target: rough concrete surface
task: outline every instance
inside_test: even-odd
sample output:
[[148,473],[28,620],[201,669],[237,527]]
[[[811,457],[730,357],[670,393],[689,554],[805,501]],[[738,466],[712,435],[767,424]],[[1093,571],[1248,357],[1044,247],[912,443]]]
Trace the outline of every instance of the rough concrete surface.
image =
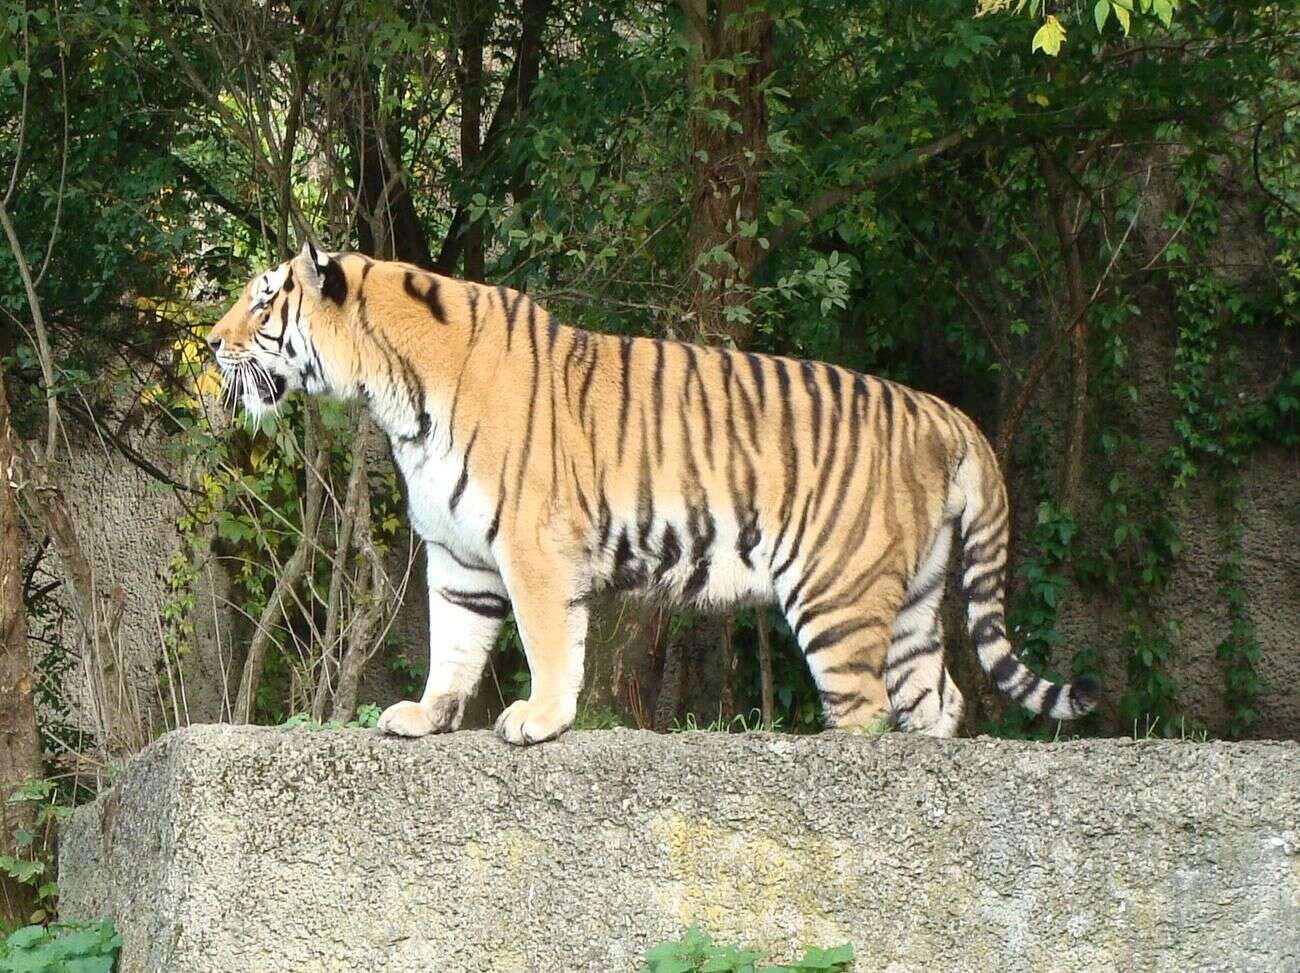
[[282,971],[628,971],[648,945],[698,923],[720,940],[748,943],[787,958],[802,944],[854,943],[861,971],[1300,971],[1300,746],[1294,743],[1204,744],[1109,740],[1050,745],[984,740],[935,741],[916,737],[658,735],[631,731],[583,732],[521,751],[479,731],[408,741],[361,732],[212,727],[170,733],[135,758],[112,789],[76,814],[63,832],[60,859],[62,907],[70,917],[113,917],[125,938],[121,972],[278,973]]

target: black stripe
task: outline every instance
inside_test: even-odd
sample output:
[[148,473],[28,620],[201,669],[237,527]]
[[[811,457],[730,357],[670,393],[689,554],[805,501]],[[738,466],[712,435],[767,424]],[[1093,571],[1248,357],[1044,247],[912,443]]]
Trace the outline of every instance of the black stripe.
[[773,359],[777,376],[778,390],[781,401],[781,423],[783,494],[778,516],[781,526],[769,560],[769,566],[774,562],[790,523],[799,474],[799,450],[793,428],[793,413],[790,398],[790,384],[784,361],[780,359]]
[[1045,681],[1030,671],[1029,678],[1024,680],[1021,686],[1014,692],[1010,694],[1015,702],[1019,704],[1024,703],[1030,696],[1034,694]]
[[815,466],[818,462],[820,447],[821,423],[822,406],[820,389],[815,379],[813,362],[803,361],[801,367],[806,392],[809,397],[811,405],[812,459]]
[[506,350],[511,350],[515,321],[520,301],[524,296],[520,293],[516,293],[513,302],[509,298],[510,290],[503,286],[498,286],[496,290],[502,305],[502,310],[506,320],[507,335]]
[[[831,626],[821,633],[810,640],[804,650],[805,657],[809,657],[843,640],[876,624],[876,620],[872,618],[855,618]],[[882,673],[874,667],[869,670],[878,678]]]
[[612,526],[612,513],[604,490],[602,477],[602,481],[599,487],[600,497],[598,509],[598,527],[599,531],[598,550],[603,551],[607,545],[609,536]]
[[631,386],[630,379],[630,362],[632,346],[632,338],[625,336],[620,336],[621,378],[621,392],[619,422],[619,435],[617,452],[618,460],[622,462],[626,441]]
[[[789,554],[780,567],[775,570],[772,577],[775,582],[793,563],[799,553],[803,536],[806,529],[811,496],[805,495],[804,503],[797,530]],[[778,537],[778,546],[781,541]]]
[[599,342],[591,342],[591,354],[586,374],[581,387],[579,397],[579,418],[585,417],[587,398],[597,364],[599,349]]
[[713,435],[712,412],[702,376],[699,369],[696,351],[690,344],[681,344],[687,358],[687,366],[684,393],[686,404],[689,405],[691,380],[695,380],[698,391],[703,419],[705,459],[711,469],[713,465]]
[[1006,636],[1003,617],[1000,613],[995,613],[981,619],[970,627],[971,639],[977,647],[996,641],[1006,640]]
[[697,560],[693,570],[683,589],[682,598],[687,601],[691,600],[706,586],[710,567],[710,560],[706,557]]
[[639,468],[637,509],[638,535],[638,545],[642,550],[646,549],[649,537],[653,527],[655,510],[654,506],[649,453],[645,448],[646,430],[646,422],[643,407],[640,416],[642,443]]
[[323,270],[321,292],[322,296],[332,301],[337,305],[341,307],[345,301],[348,293],[346,277],[339,263],[333,259],[329,259]]
[[430,286],[422,293],[415,283],[417,276],[413,271],[405,271],[403,285],[405,293],[414,300],[424,304],[436,321],[440,323],[447,323],[440,299],[437,281],[431,277],[424,277]]
[[1056,705],[1063,691],[1063,687],[1060,684],[1050,683],[1039,708],[1039,713],[1050,714],[1053,709]]
[[520,461],[517,469],[515,486],[516,490],[515,505],[517,510],[522,499],[523,489],[522,487],[533,440],[533,427],[537,410],[536,406],[540,377],[540,366],[534,326],[535,320],[533,314],[534,305],[530,304],[530,311],[528,321],[528,330],[531,352],[532,372],[529,403]]
[[677,563],[681,556],[682,550],[675,530],[671,524],[666,524],[660,546],[660,561],[656,571],[656,580],[661,580]]
[[472,284],[467,286],[467,301],[470,311],[471,332],[470,339],[472,345],[476,339],[479,327],[479,323],[478,306],[480,298],[480,293],[478,287]]
[[451,547],[441,541],[431,541],[430,545],[440,549],[457,565],[466,570],[490,573],[496,575],[496,570],[486,563],[475,561],[468,561],[459,556]]
[[937,641],[926,641],[897,655],[890,654],[887,659],[886,670],[893,670],[913,662],[922,657],[935,654],[941,651],[941,647]]
[[656,457],[658,462],[662,464],[664,453],[663,428],[663,385],[665,362],[664,342],[656,340],[655,345],[656,359],[653,380],[653,408],[655,424],[655,437]]
[[841,675],[870,673],[878,674],[877,668],[864,660],[855,658],[826,668],[820,671],[822,675]]
[[904,716],[913,712],[924,699],[931,694],[932,689],[927,687],[916,698],[906,705],[894,709],[894,716]]
[[461,472],[449,501],[449,511],[454,512],[466,487],[468,478],[468,466],[479,428],[476,425],[466,449]]
[[1005,690],[1022,667],[1012,655],[1006,654],[996,662],[989,672],[992,679],[999,687]]
[[449,603],[483,616],[496,619],[504,619],[510,607],[508,600],[492,592],[482,591],[463,591],[443,588],[438,591]]
[[503,457],[499,478],[498,491],[498,498],[493,518],[486,535],[487,544],[492,544],[499,531],[501,516],[506,494],[505,485],[505,474],[509,455],[508,451]]
[[762,359],[752,353],[746,353],[745,357],[750,367],[758,397],[760,410],[765,409],[766,403],[765,379]]
[[976,575],[968,582],[963,581],[963,593],[968,602],[984,603],[1001,595],[1003,568],[998,565],[984,572]]
[[643,564],[634,556],[626,528],[622,528],[616,546],[611,581],[611,585],[617,590],[633,590],[643,587],[645,583],[645,569]]
[[899,614],[901,615],[919,604],[930,596],[942,585],[946,578],[945,571],[940,571],[921,588],[908,595],[900,609]]

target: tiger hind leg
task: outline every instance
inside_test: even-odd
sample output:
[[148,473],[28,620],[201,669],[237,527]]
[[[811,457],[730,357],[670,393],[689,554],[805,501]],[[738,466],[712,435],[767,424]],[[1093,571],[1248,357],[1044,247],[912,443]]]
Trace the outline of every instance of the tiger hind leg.
[[908,586],[902,606],[893,624],[885,667],[885,680],[893,718],[900,729],[936,737],[954,737],[959,729],[964,707],[963,697],[944,666],[942,627],[940,609],[953,537],[953,523],[947,522],[941,527],[931,548]]
[[877,564],[866,572],[866,578],[846,579],[812,601],[806,602],[787,612],[788,619],[798,638],[821,699],[826,726],[831,729],[871,731],[888,727],[890,701],[883,681],[892,621],[897,613],[904,594],[899,572],[890,570],[891,566]]

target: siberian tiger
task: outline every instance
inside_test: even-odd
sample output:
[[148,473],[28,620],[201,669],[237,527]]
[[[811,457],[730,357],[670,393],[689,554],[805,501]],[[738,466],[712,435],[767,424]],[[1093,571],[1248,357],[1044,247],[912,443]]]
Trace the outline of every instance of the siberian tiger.
[[554,738],[572,724],[583,674],[589,595],[604,587],[636,592],[693,607],[777,601],[807,660],[831,728],[862,728],[891,718],[900,728],[949,737],[959,729],[963,699],[944,667],[938,609],[954,538],[961,538],[968,626],[980,662],[1002,691],[1030,710],[1072,720],[1093,708],[1096,686],[1086,679],[1062,686],[1037,677],[1012,654],[1002,605],[1009,530],[1007,493],[989,443],[967,416],[931,395],[832,365],[647,338],[602,335],[566,327],[521,292],[441,277],[409,265],[317,250],[309,243],[299,256],[255,278],[207,337],[223,372],[251,414],[274,410],[290,390],[364,400],[386,433],[408,488],[410,520],[426,544],[430,611],[430,671],[422,699],[390,705],[378,723],[386,733],[412,737],[457,729],[506,613],[513,610],[531,671],[531,695],[504,710],[495,729],[516,745]]

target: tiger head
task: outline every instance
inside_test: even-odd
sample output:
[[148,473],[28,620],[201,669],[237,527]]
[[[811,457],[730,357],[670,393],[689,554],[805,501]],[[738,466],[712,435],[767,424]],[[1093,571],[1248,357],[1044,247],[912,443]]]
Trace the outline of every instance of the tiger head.
[[335,330],[348,288],[340,260],[307,242],[298,256],[255,277],[206,337],[223,375],[225,395],[239,402],[256,418],[276,411],[289,392],[301,388],[313,393],[328,391],[331,383],[312,331]]

